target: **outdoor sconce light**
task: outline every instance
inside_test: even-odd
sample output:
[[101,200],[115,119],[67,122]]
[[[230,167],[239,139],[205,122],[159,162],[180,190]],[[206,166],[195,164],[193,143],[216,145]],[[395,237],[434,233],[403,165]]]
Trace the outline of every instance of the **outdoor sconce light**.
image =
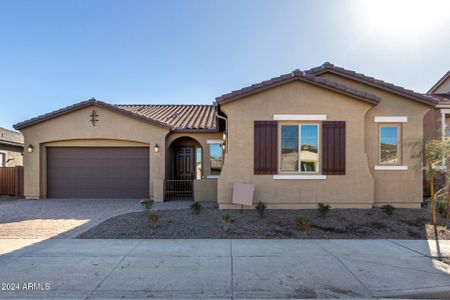
[[222,149],[224,152],[226,148],[226,144],[224,142],[222,145]]
[[225,141],[227,137],[227,135],[224,131],[223,136],[223,140]]
[[32,153],[34,149],[34,147],[30,144],[27,148],[27,152],[30,153]]
[[154,148],[154,152],[157,153],[159,153],[160,149],[158,144],[156,144]]

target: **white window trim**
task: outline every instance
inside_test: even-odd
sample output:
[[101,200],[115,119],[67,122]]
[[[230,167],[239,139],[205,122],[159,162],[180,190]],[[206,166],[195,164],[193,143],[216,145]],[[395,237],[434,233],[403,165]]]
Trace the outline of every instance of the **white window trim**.
[[276,174],[278,175],[273,175],[273,179],[276,180],[324,180],[328,177],[325,175],[296,175],[280,174]]
[[223,144],[224,141],[222,140],[217,139],[219,140],[207,140],[207,144]]
[[404,123],[408,122],[408,117],[406,116],[375,116],[374,118],[374,122],[381,123]]
[[274,114],[273,120],[295,121],[322,121],[327,120],[327,115],[323,114]]
[[408,170],[408,166],[388,166],[384,165],[382,166],[378,165],[374,167],[376,169],[374,170],[393,171],[406,171]]
[[209,175],[208,174],[207,179],[217,179],[221,176],[219,175]]

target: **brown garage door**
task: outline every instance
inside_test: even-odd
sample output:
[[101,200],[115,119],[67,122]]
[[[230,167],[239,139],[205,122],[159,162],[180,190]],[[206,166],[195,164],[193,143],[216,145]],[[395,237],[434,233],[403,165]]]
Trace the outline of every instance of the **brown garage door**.
[[47,150],[47,193],[49,198],[148,198],[149,194],[149,148],[128,148],[72,147],[49,147]]

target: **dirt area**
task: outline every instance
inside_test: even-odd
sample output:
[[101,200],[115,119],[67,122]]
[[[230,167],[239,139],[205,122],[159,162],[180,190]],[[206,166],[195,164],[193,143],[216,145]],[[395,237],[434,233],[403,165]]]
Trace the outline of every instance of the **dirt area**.
[[[380,209],[331,209],[325,217],[318,216],[317,210],[267,210],[262,218],[253,210],[244,210],[242,214],[237,210],[221,210],[209,208],[202,208],[199,215],[192,214],[190,209],[171,210],[154,212],[160,216],[159,221],[154,228],[150,226],[145,212],[130,213],[111,218],[77,237],[80,238],[131,239],[168,239],[182,238],[198,239],[207,238],[218,239],[225,238],[248,239],[252,238],[309,239],[435,239],[437,234],[438,239],[450,239],[450,230],[442,226],[443,221],[439,219],[440,226],[435,227],[430,224],[430,211],[426,209],[396,209],[393,215],[388,216]],[[300,217],[309,221],[309,228],[303,231],[297,227],[296,220]],[[222,222],[222,215],[230,215],[232,220],[229,230],[225,232]]]

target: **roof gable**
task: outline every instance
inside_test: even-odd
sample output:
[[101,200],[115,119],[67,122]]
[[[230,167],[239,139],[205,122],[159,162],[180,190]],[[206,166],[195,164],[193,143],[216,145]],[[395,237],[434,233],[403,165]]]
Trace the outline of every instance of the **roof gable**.
[[315,76],[319,76],[325,73],[331,73],[371,86],[387,91],[391,93],[399,95],[409,99],[429,105],[434,106],[439,102],[432,97],[418,93],[413,91],[372,77],[336,66],[328,62],[326,62],[320,66],[313,68],[304,72]]
[[[450,81],[450,69],[448,72],[435,83],[427,93],[430,94],[434,94],[439,87],[447,81]],[[449,91],[444,92],[446,93],[450,93],[450,89]],[[450,84],[449,85],[450,87]]]
[[237,90],[228,93],[216,98],[216,103],[223,104],[240,99],[247,96],[254,94],[294,81],[301,81],[327,89],[372,104],[378,104],[381,98],[376,95],[359,90],[353,88],[339,83],[333,80],[317,77],[298,70],[296,70],[291,73],[283,75]]
[[16,130],[20,130],[25,128],[48,120],[53,118],[58,117],[83,108],[90,106],[96,106],[134,118],[149,122],[157,126],[166,128],[170,128],[170,126],[152,118],[137,114],[120,108],[102,101],[97,100],[93,97],[92,99],[75,104],[34,118],[18,123],[13,126]]

